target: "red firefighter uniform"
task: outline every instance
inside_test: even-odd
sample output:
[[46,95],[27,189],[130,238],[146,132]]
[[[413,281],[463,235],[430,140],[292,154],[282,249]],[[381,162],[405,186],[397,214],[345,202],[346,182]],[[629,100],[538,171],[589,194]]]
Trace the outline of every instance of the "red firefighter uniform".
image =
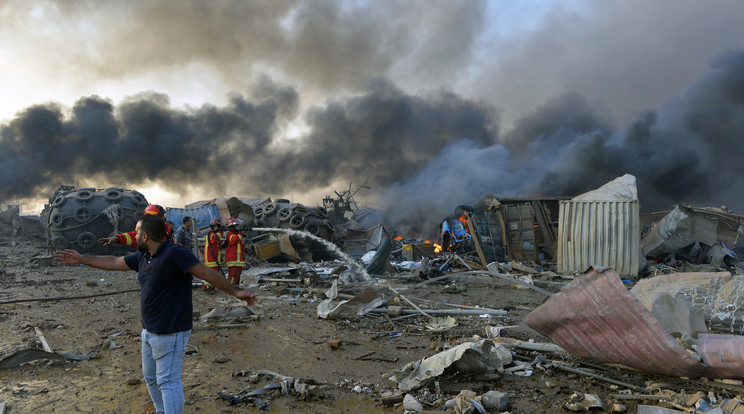
[[[130,246],[137,246],[136,233],[135,230],[126,233],[116,234],[113,241],[113,243]],[[146,207],[143,213],[145,215],[151,215],[165,219],[165,210],[162,206],[153,204]],[[166,240],[173,240],[173,230],[166,227],[166,232],[165,236]]]
[[236,286],[239,286],[242,269],[245,265],[245,256],[243,242],[243,235],[239,232],[231,228],[227,234],[227,246],[225,254],[225,259],[227,263],[228,271],[228,280]]
[[221,252],[220,247],[223,234],[222,231],[215,231],[214,229],[209,232],[205,241],[204,250],[204,264],[208,267],[212,268],[215,270],[219,270],[219,264],[221,261]]
[[[133,230],[129,232],[115,235],[117,244],[125,245],[130,246],[137,246],[136,231]],[[173,230],[166,227],[166,232],[165,236],[166,240],[173,240]]]

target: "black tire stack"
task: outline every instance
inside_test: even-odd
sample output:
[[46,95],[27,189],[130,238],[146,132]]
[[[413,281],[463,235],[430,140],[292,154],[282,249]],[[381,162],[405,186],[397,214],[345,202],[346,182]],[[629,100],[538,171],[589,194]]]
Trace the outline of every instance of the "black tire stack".
[[[118,187],[112,187],[104,190],[97,190],[93,188],[83,188],[57,193],[50,201],[49,221],[45,225],[49,231],[49,240],[50,248],[54,250],[72,249],[82,253],[109,254],[119,254],[134,250],[132,247],[124,248],[120,245],[110,246],[104,246],[96,241],[100,238],[112,236],[115,232],[122,233],[134,230],[137,221],[141,216],[148,203],[143,194],[133,190],[129,191]],[[117,218],[117,226],[112,225],[112,218]]]
[[333,225],[329,222],[325,208],[321,206],[315,208],[311,208],[297,203],[291,203],[285,199],[277,199],[276,201],[261,207],[254,208],[255,219],[253,227],[290,229],[305,231],[315,236],[328,240],[333,240],[335,233]]

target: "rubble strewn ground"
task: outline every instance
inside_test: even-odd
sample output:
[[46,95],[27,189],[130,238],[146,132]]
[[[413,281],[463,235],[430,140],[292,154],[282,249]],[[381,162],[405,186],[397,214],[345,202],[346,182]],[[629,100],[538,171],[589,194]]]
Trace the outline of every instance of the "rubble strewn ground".
[[[741,413],[742,386],[740,381],[717,381],[652,375],[616,365],[600,363],[556,352],[550,341],[525,325],[523,317],[546,300],[545,294],[497,278],[469,274],[453,280],[446,279],[410,289],[423,280],[406,271],[375,279],[376,286],[388,286],[406,294],[386,304],[406,309],[466,309],[481,308],[505,310],[506,316],[479,314],[465,315],[452,312],[457,325],[434,330],[426,326],[431,319],[419,314],[397,316],[378,312],[351,319],[321,319],[316,310],[337,275],[279,271],[267,275],[243,277],[243,285],[260,296],[254,314],[234,311],[241,305],[229,296],[194,290],[195,326],[185,360],[183,378],[188,412],[257,412],[262,403],[272,412],[333,413],[402,413],[407,409],[441,412],[448,400],[460,406],[445,412],[479,412],[543,413],[592,410],[637,413],[640,405],[654,405],[686,411],[729,404],[727,412]],[[17,238],[3,238],[0,243],[0,359],[20,349],[41,349],[45,341],[53,352],[92,356],[91,360],[41,359],[1,370],[0,406],[8,413],[47,412],[85,412],[136,413],[153,409],[140,373],[140,317],[135,272],[107,272],[84,267],[68,267],[51,264],[44,242],[32,242]],[[513,360],[496,370],[482,372],[454,364],[422,386],[402,393],[390,379],[393,372],[415,362],[492,335],[494,344],[504,343]],[[531,274],[534,283],[555,292],[565,281]],[[366,287],[361,284],[339,285],[339,298],[350,298]],[[251,396],[251,392],[277,383],[277,389]],[[87,296],[75,299],[20,300]],[[276,266],[255,262],[253,268]]]

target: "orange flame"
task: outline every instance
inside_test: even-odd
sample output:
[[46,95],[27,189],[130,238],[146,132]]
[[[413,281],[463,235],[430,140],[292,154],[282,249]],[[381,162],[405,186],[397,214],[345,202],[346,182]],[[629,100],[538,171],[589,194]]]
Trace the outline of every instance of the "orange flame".
[[437,254],[443,251],[442,246],[436,243],[434,243],[434,253]]

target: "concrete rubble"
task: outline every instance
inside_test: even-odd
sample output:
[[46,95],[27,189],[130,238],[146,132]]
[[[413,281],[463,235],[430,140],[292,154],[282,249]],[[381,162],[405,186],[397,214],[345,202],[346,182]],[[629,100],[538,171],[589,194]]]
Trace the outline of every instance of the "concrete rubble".
[[[632,207],[616,223],[643,223],[645,231],[615,239],[619,251],[638,255],[602,256],[589,240],[577,240],[579,233],[570,233],[571,245],[564,245],[569,213],[581,203],[603,203],[624,208],[639,201],[633,177],[626,175],[593,192],[575,198],[501,199],[489,194],[442,220],[437,241],[393,237],[374,210],[356,207],[352,187],[311,207],[284,199],[232,197],[218,198],[167,210],[174,220],[187,214],[197,218],[197,241],[213,217],[243,219],[249,263],[242,274],[244,285],[259,294],[259,306],[250,308],[195,291],[194,339],[186,353],[204,380],[191,382],[191,404],[208,413],[230,405],[312,411],[346,399],[395,412],[499,413],[510,412],[714,412],[741,414],[744,410],[741,388],[744,377],[744,273],[736,255],[744,220],[731,212],[685,206],[643,220]],[[139,202],[135,190],[61,188],[50,200],[51,209],[39,219],[59,232],[49,239],[24,228],[19,215],[0,210],[0,281],[15,290],[0,292],[0,321],[10,321],[0,351],[0,368],[22,377],[33,369],[53,371],[59,364],[71,369],[99,363],[136,350],[136,301],[129,297],[132,279],[57,266],[46,259],[79,209],[61,214],[57,208],[92,198],[106,200],[93,214],[107,233],[126,229],[124,217],[110,214],[120,192],[129,204]],[[97,307],[88,323],[96,338],[95,346],[72,348],[70,355],[41,349],[46,340],[31,336],[33,327],[18,318],[34,306],[65,311],[65,302]],[[0,403],[28,408],[22,381],[0,388]],[[44,295],[20,294],[24,286],[45,287],[45,278],[72,284],[68,292],[44,290]],[[54,321],[43,328],[53,342],[70,343],[65,334],[73,324]],[[575,269],[581,262],[563,254],[581,245],[594,263],[587,269]],[[84,236],[64,236],[67,243],[87,250]],[[106,311],[122,315],[117,322],[96,323]],[[96,288],[113,296],[98,297],[104,293],[82,292]],[[223,375],[219,386],[207,378]],[[262,344],[264,357],[251,349]],[[127,377],[128,387],[142,386]]]

